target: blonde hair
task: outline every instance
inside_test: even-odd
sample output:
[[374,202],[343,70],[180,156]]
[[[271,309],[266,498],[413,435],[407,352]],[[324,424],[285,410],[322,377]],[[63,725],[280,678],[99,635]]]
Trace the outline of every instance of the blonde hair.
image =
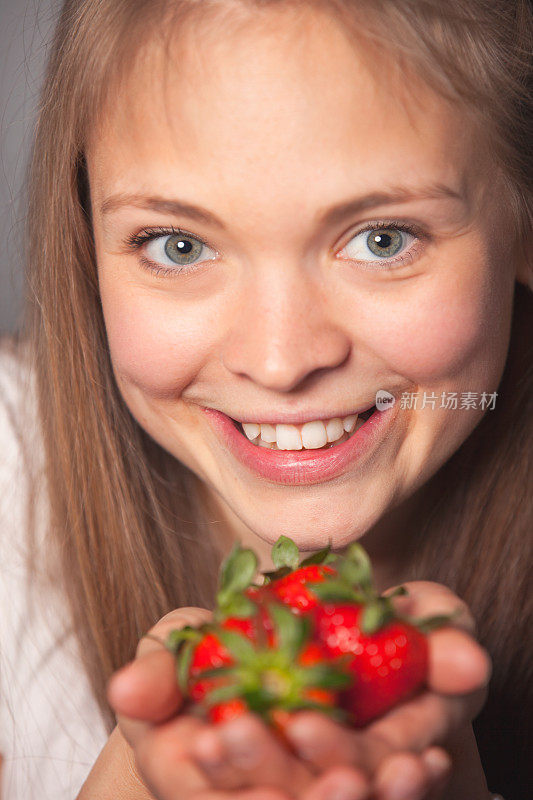
[[[28,254],[28,314],[24,334],[31,349],[46,459],[46,475],[51,511],[49,540],[62,564],[62,577],[87,674],[110,732],[116,721],[104,689],[112,672],[134,657],[139,637],[170,609],[186,605],[211,606],[220,554],[216,536],[201,504],[199,479],[149,437],[128,411],[114,380],[99,297],[84,155],[87,132],[95,125],[133,61],[137,43],[152,35],[150,19],[181,21],[188,15],[238,8],[261,14],[284,0],[174,0],[66,0],[58,22],[42,96],[29,183],[31,195],[27,239],[32,242],[39,231],[39,248]],[[479,622],[480,637],[495,658],[495,681],[503,686],[512,672],[519,683],[527,664],[521,645],[530,633],[524,608],[527,576],[524,549],[531,533],[533,386],[531,343],[526,330],[532,307],[531,293],[517,284],[509,355],[495,411],[486,414],[469,439],[423,488],[426,516],[413,521],[411,577],[435,578],[451,586],[470,603]],[[322,1],[314,4],[339,17],[349,31],[355,20],[375,46],[385,46],[399,62],[413,67],[431,86],[464,108],[466,116],[487,133],[507,183],[515,228],[509,242],[523,256],[532,216],[531,186],[532,156],[528,140],[531,115],[528,54],[531,50],[531,15],[526,0],[447,0]]]

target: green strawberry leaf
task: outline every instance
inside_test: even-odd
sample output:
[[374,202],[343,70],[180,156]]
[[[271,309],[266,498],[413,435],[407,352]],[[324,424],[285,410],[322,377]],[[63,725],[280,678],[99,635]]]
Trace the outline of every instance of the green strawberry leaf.
[[317,564],[321,565],[330,563],[336,559],[335,555],[331,553],[331,544],[328,544],[326,547],[309,556],[302,561],[300,565],[302,567],[304,567]]
[[339,571],[349,583],[358,585],[363,589],[367,590],[371,588],[372,584],[372,572],[370,560],[366,552],[358,542],[354,542],[348,546],[346,553],[339,566]]
[[309,582],[306,587],[315,594],[320,599],[326,601],[347,601],[360,604],[365,601],[366,597],[346,583],[340,580],[332,580],[334,579],[318,583]]
[[365,606],[361,619],[361,629],[363,633],[368,635],[373,633],[385,626],[394,616],[393,610],[388,602],[385,602],[379,598]]
[[387,592],[386,597],[388,598],[392,598],[400,596],[406,596],[409,594],[408,591],[405,586],[401,585],[395,589],[391,592]]
[[297,570],[299,563],[299,551],[297,545],[289,538],[283,535],[281,535],[273,546],[271,553],[272,560],[277,569],[284,567],[288,567],[292,570]]
[[294,571],[289,567],[282,567],[276,570],[263,573],[264,581],[264,585],[266,585],[272,581],[282,578]]
[[191,663],[196,644],[192,641],[187,641],[183,647],[177,662],[177,676],[178,684],[183,694],[187,694],[190,668]]
[[310,710],[319,712],[325,714],[334,720],[340,723],[344,723],[348,721],[349,717],[348,713],[343,709],[335,707],[315,701],[298,699],[279,702],[276,707],[289,711]]
[[268,609],[269,613],[273,619],[278,639],[278,650],[283,651],[291,662],[296,658],[309,634],[309,624],[308,620],[295,614],[286,607],[282,605],[274,604],[269,604]]
[[206,695],[202,702],[208,707],[231,700],[242,695],[238,684],[227,684],[229,685],[222,686],[212,690]]
[[251,584],[257,570],[258,562],[256,554],[250,549],[241,548],[239,544],[236,544],[221,566],[220,589],[216,599],[220,605],[224,605],[228,601],[232,594],[243,591]]
[[215,633],[216,637],[220,640],[236,661],[246,664],[253,662],[255,658],[256,654],[255,648],[248,638],[235,631],[229,630],[222,628],[216,628]]
[[[177,655],[184,643],[189,641],[196,644],[201,640],[203,635],[201,629],[194,628],[190,626],[186,626],[183,628],[170,631],[164,644],[166,648],[176,655]],[[156,637],[150,636],[150,638],[158,638]]]
[[352,676],[347,672],[345,672],[329,664],[319,664],[304,668],[302,678],[304,685],[317,688],[339,690],[350,687],[353,682]]
[[450,614],[446,614],[436,615],[424,618],[414,618],[404,617],[403,619],[410,624],[417,628],[423,633],[428,633],[441,627],[448,625],[461,614],[461,610],[457,609],[456,611]]
[[221,607],[220,603],[214,614],[214,618],[217,623],[224,621],[228,617],[246,618],[251,616],[257,611],[257,605],[243,594],[233,594]]
[[201,671],[195,679],[200,680],[223,677],[236,676],[238,671],[237,667],[231,666],[222,666],[218,667],[215,667]]
[[241,693],[244,700],[249,709],[259,714],[263,714],[271,708],[279,706],[279,698],[265,687],[261,685],[254,688],[247,689]]

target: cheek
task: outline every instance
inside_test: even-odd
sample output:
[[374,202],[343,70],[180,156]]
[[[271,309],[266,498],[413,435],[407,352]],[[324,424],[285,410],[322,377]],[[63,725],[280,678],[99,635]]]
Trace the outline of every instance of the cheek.
[[385,300],[376,315],[379,320],[377,333],[374,337],[374,351],[400,374],[419,384],[437,383],[449,379],[481,378],[488,364],[493,363],[505,341],[505,316],[499,294],[491,288],[490,282],[483,279],[460,281],[453,273],[440,281],[437,276],[426,276],[414,292],[407,287],[392,298]]
[[197,307],[193,311],[177,301],[161,294],[152,293],[141,287],[119,287],[101,284],[101,295],[108,340],[114,371],[120,379],[134,385],[151,398],[164,400],[177,397],[193,379],[207,359],[211,348],[210,337],[205,325],[205,317]]

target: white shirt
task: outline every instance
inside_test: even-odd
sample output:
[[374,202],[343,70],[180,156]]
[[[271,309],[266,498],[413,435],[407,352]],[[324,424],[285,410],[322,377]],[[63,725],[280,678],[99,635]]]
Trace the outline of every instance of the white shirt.
[[[28,475],[30,468],[42,474],[43,455],[35,406],[33,377],[22,354],[12,351],[10,340],[0,340],[0,750],[5,760],[2,771],[1,800],[74,800],[108,738],[103,720],[83,669],[66,602],[54,587],[42,585],[38,576],[31,579],[26,595],[25,534],[28,522],[26,507],[28,491]],[[40,480],[37,502],[37,524],[39,552],[44,552],[48,512],[45,482]]]

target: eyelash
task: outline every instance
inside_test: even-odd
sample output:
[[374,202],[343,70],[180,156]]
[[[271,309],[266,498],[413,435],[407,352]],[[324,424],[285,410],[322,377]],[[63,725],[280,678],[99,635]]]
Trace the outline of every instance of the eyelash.
[[342,249],[347,246],[350,241],[357,236],[363,233],[382,228],[388,228],[411,234],[418,242],[411,245],[410,249],[402,253],[396,258],[393,257],[388,259],[364,262],[353,259],[345,258],[339,260],[351,261],[360,265],[363,265],[363,269],[380,272],[397,269],[412,262],[420,250],[421,243],[426,242],[430,239],[428,234],[417,226],[403,221],[391,219],[384,220],[375,220],[367,224],[362,228],[352,231],[347,237]]
[[[135,252],[148,242],[159,237],[181,235],[197,239],[203,243],[206,247],[212,247],[209,243],[193,234],[184,230],[171,226],[167,227],[145,228],[138,232],[127,237],[125,243],[128,250]],[[193,264],[180,268],[179,264],[174,267],[165,267],[157,264],[142,256],[140,262],[143,268],[159,277],[171,277],[184,272],[190,273],[201,267],[203,262],[198,262],[198,264]]]
[[[192,237],[214,250],[208,242],[184,230],[171,226],[167,227],[146,228],[127,237],[125,243],[129,251],[137,252],[144,244],[158,237],[180,235]],[[392,228],[413,235],[419,242],[430,239],[428,235],[416,226],[409,223],[389,219],[373,221],[361,229],[354,231],[346,240],[344,247],[356,236],[366,232],[381,228]],[[151,273],[159,277],[171,277],[184,272],[190,273],[201,267],[203,262],[189,265],[180,269],[179,264],[174,267],[166,267],[158,265],[143,256],[140,260],[142,267]],[[396,269],[411,262],[416,255],[419,249],[415,246],[395,259],[379,261],[369,261],[368,264],[379,264],[379,267],[368,266],[367,269],[381,271]],[[354,261],[353,259],[346,258],[339,260]],[[355,262],[360,264],[364,262]]]

